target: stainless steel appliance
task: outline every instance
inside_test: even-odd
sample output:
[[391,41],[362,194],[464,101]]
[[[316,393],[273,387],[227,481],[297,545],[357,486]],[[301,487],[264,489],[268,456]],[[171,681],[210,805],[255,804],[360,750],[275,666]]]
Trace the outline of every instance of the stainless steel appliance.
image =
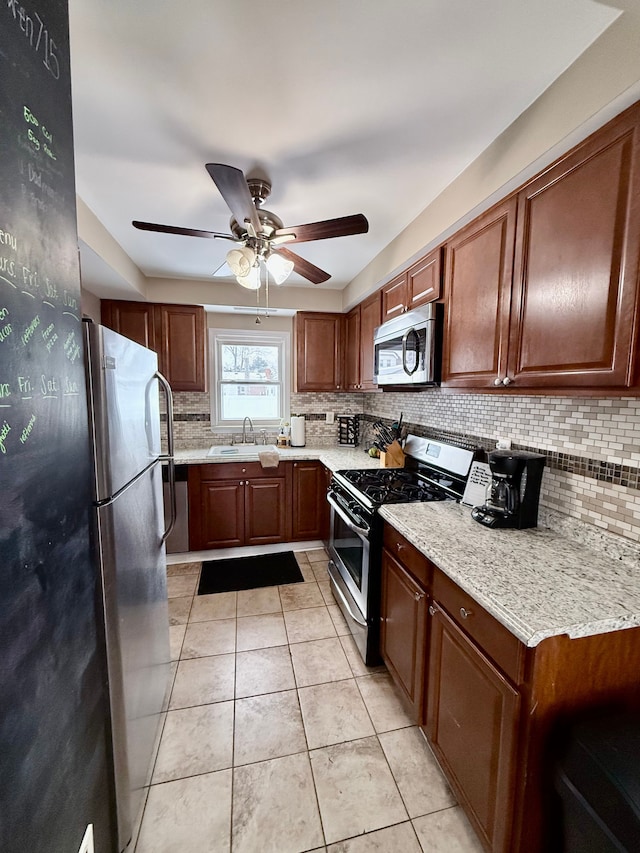
[[491,481],[488,486],[486,503],[482,506],[474,507],[471,514],[476,521],[489,527],[524,529],[537,526],[537,520],[540,489],[545,459],[544,455],[522,451],[508,450],[497,450],[489,453],[488,462],[491,473]]
[[[165,552],[165,543],[176,512],[165,531],[161,465],[166,462],[173,482],[173,455],[171,390],[157,370],[157,357],[153,352],[108,329],[85,322],[86,364],[94,486],[93,520],[100,581],[102,623],[106,653],[118,842],[120,852],[128,845],[150,770],[150,764],[168,683],[170,665]],[[169,439],[169,456],[161,456],[158,382],[167,395]],[[175,492],[172,487],[171,505],[175,508]]]
[[330,483],[328,498],[331,509],[329,552],[329,575],[334,596],[350,628],[358,648],[367,666],[379,663],[379,620],[382,540],[382,521],[377,511],[381,504],[439,500],[459,500],[463,494],[475,452],[430,439],[409,435],[405,443],[405,469],[390,469],[376,468],[336,471]]
[[403,314],[384,323],[374,331],[374,378],[378,385],[433,385],[439,382],[441,354],[442,305],[438,303],[432,303]]
[[[175,468],[175,523],[171,532],[166,541],[166,554],[189,552],[189,523],[188,500],[188,465],[178,464]],[[170,479],[170,471],[168,466],[163,466],[163,482],[165,519],[170,519],[172,515],[172,491]]]

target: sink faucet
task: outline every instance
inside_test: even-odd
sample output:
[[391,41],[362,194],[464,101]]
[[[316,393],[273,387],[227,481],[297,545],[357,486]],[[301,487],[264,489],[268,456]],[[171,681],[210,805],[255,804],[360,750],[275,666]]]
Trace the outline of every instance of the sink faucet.
[[246,416],[243,421],[242,436],[242,442],[243,444],[247,443],[246,438],[246,424],[248,420],[250,427],[250,434],[253,438],[253,442],[249,442],[255,444],[255,439],[254,428],[250,417]]

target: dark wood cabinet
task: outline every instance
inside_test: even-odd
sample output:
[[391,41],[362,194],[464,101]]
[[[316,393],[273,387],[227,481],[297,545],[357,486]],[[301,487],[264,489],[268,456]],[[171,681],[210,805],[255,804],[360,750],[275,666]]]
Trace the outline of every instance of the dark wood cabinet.
[[297,391],[331,391],[342,390],[342,372],[343,354],[342,333],[343,315],[318,312],[297,312],[294,323],[295,373],[295,386]]
[[345,390],[359,390],[361,381],[361,306],[357,305],[344,318],[345,357],[344,362],[344,384]]
[[382,556],[382,576],[380,650],[382,658],[403,695],[415,723],[423,723],[424,676],[426,659],[426,632],[428,599],[426,590],[385,547]]
[[446,313],[443,360],[443,384],[453,387],[513,389],[624,388],[636,384],[638,365],[634,338],[637,334],[640,242],[640,105],[634,106],[583,142],[518,191],[455,234],[446,247]]
[[637,110],[620,116],[526,186],[518,195],[518,217],[514,278],[514,297],[506,377],[517,387],[624,386],[633,382],[631,356],[640,246],[640,129]]
[[438,247],[382,287],[382,320],[387,320],[427,303],[439,299],[441,295],[442,277],[442,247]]
[[298,461],[292,463],[292,493],[293,497],[292,516],[292,540],[296,541],[324,539],[328,539],[328,514],[326,469],[323,464],[314,460]]
[[565,635],[547,637],[534,647],[526,647],[517,637],[387,523],[383,533],[381,651],[390,673],[415,720],[420,723],[442,768],[486,850],[492,853],[542,853],[555,848],[555,825],[551,799],[558,724],[567,718],[610,705],[640,713],[637,673],[640,668],[640,627],[573,639]]
[[166,377],[174,390],[189,391],[205,391],[205,312],[201,306],[168,305],[158,305],[156,309],[159,319],[160,332],[158,349]]
[[245,545],[270,544],[289,541],[291,537],[290,508],[290,472],[288,466],[281,464],[275,473],[257,463],[226,463],[190,466],[188,474],[189,506],[189,550],[198,550]]
[[382,314],[383,322],[391,319],[407,310],[407,292],[406,273],[403,272],[397,276],[381,288],[382,302]]
[[158,355],[159,369],[166,377],[174,391],[206,391],[205,368],[205,313],[202,306],[170,305],[112,300],[102,300],[101,305],[101,320],[104,325],[155,351]]
[[488,849],[497,853],[504,853],[511,849],[511,824],[514,807],[514,778],[516,764],[520,693],[438,605],[432,605],[426,732],[435,754]]
[[443,383],[449,386],[486,387],[501,386],[507,370],[507,347],[511,302],[511,292],[515,235],[516,199],[509,199],[493,208],[458,232],[446,246],[445,323],[443,357]]
[[101,300],[101,323],[108,327],[141,345],[156,351],[156,339],[154,306],[149,303],[132,302],[115,300]]
[[244,482],[244,508],[245,538],[244,545],[256,545],[287,541],[287,526],[288,516],[287,485],[285,476],[278,477],[273,476],[257,479],[249,479]]
[[381,300],[381,293],[378,291],[363,301],[360,306],[360,390],[368,391],[377,389],[377,385],[374,381],[374,330],[382,323]]
[[378,291],[363,301],[346,315],[344,322],[345,356],[344,367],[344,389],[354,391],[375,390],[377,386],[374,381],[374,353],[373,338],[375,328],[381,324],[381,293]]

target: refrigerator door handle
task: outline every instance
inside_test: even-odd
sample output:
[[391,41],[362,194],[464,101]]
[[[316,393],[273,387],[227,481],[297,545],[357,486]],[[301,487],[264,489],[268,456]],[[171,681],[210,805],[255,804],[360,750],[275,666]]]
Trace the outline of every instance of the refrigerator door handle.
[[175,525],[177,516],[174,450],[173,415],[173,398],[171,388],[165,377],[158,371],[154,374],[165,394],[166,402],[167,424],[167,442],[168,454],[160,457],[162,461],[168,462],[168,477],[171,515],[169,523],[162,537],[162,541],[165,542],[171,533]]

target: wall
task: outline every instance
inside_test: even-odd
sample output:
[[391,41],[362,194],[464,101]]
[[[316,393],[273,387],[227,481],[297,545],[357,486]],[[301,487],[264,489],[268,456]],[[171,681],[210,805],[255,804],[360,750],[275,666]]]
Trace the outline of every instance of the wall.
[[607,5],[624,10],[623,14],[508,128],[402,232],[365,267],[344,291],[343,309],[348,309],[409,264],[510,191],[514,189],[640,97],[640,8],[637,0],[614,0]]
[[[90,534],[91,478],[76,221],[67,2],[63,0],[28,3],[27,7],[5,2],[0,11],[0,121],[2,141],[0,164],[2,251],[0,371],[0,481],[3,490],[0,505],[0,848],[4,853],[76,853],[88,823],[94,824],[95,853],[113,853],[115,842],[108,742],[108,706],[102,630],[97,615],[98,572]],[[28,34],[44,29],[42,45],[37,51]]]
[[85,289],[81,288],[80,294],[82,315],[91,319],[96,323],[100,323],[100,306],[101,302],[99,298]]
[[543,478],[541,505],[607,531],[640,543],[640,398],[599,398],[537,397],[448,393],[440,389],[429,389],[419,392],[387,392],[366,394],[364,404],[365,425],[362,432],[366,443],[372,422],[381,417],[395,421],[403,411],[405,422],[417,432],[465,441],[491,450],[497,438],[511,438],[513,446],[545,453],[548,461]]

